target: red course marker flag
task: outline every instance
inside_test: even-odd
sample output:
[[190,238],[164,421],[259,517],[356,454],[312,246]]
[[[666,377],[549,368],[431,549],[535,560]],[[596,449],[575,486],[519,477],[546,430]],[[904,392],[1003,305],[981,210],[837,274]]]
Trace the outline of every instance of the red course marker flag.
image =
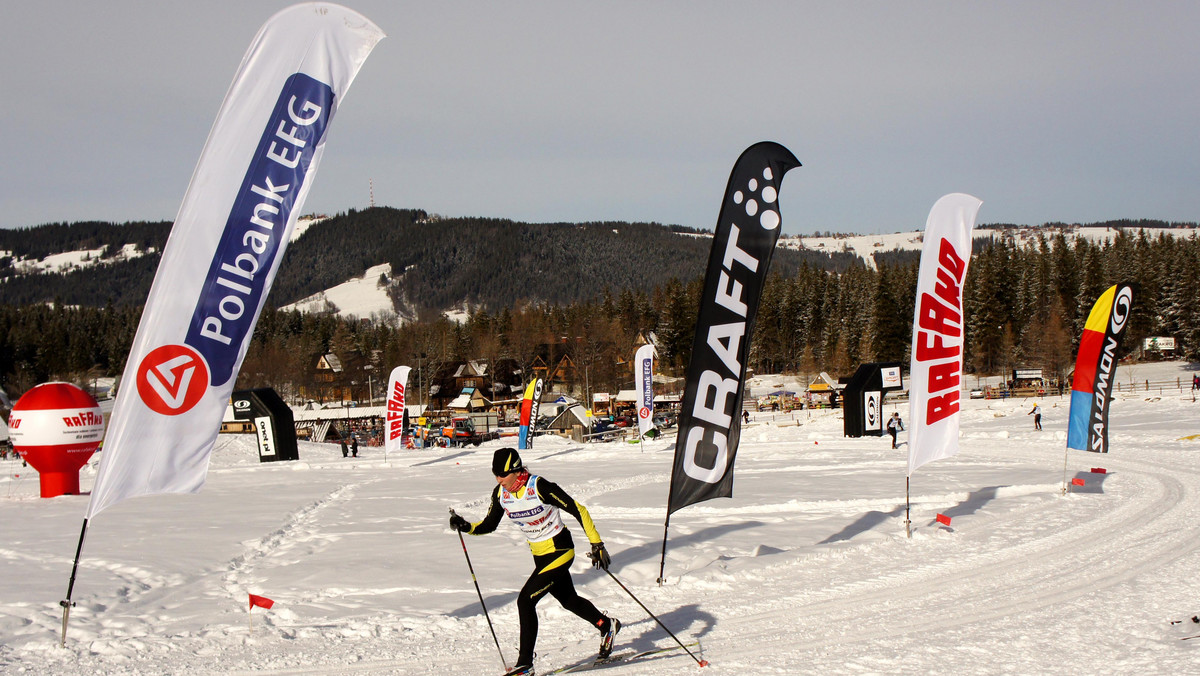
[[1106,472],[1108,471],[1104,468],[1091,468],[1091,473],[1104,474],[1108,473]]
[[265,609],[269,609],[273,606],[274,602],[273,600],[266,597],[252,594],[249,594],[249,604],[251,608],[255,606],[261,607]]
[[949,526],[951,523],[951,517],[939,513],[936,517],[937,522]]
[[1072,484],[1076,486],[1083,486],[1086,484],[1085,483],[1084,479],[1080,478],[1073,478],[1072,480]]

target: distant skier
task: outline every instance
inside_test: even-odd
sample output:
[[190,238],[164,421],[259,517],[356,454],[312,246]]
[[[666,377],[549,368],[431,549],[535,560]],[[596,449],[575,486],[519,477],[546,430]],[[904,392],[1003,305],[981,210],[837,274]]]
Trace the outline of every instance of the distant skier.
[[352,457],[357,457],[358,449],[358,440],[356,434],[351,434],[351,441],[350,450]]
[[611,655],[614,640],[621,627],[620,620],[603,615],[591,602],[577,594],[569,571],[575,555],[573,541],[560,513],[565,511],[581,523],[591,545],[590,557],[595,568],[608,569],[610,558],[586,508],[557,485],[526,470],[516,449],[504,448],[494,452],[492,470],[498,484],[492,492],[489,510],[481,522],[472,523],[452,512],[450,519],[450,527],[474,535],[492,533],[499,524],[502,515],[507,515],[525,535],[533,555],[535,568],[518,595],[517,602],[520,621],[520,646],[516,666],[504,676],[533,676],[532,664],[538,629],[536,605],[547,593],[557,599],[563,607],[597,627],[601,635],[599,658],[606,659]]
[[897,449],[897,438],[898,432],[903,430],[904,426],[898,412],[894,412],[888,421],[886,426],[888,432],[891,436],[892,442],[891,449]]
[[1034,420],[1035,430],[1039,431],[1042,430],[1041,419],[1041,409],[1039,404],[1035,402],[1033,409],[1026,415],[1034,415]]
[[743,424],[748,424],[750,419],[750,416],[747,410],[743,410],[742,415],[742,420]]

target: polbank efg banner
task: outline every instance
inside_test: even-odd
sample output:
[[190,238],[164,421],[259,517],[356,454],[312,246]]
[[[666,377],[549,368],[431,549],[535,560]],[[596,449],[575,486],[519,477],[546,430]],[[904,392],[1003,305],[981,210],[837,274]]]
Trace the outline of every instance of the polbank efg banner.
[[639,435],[643,436],[654,426],[653,417],[653,364],[655,352],[654,346],[648,344],[642,346],[636,351],[634,361],[635,388],[637,395],[637,410]]
[[264,24],[245,55],[206,142],[163,253],[127,363],[86,517],[91,517],[122,499],[144,494],[197,492],[205,481],[209,457],[251,335],[319,163],[328,126],[361,65],[384,34],[372,22],[352,10],[330,3],[306,3],[282,10]]
[[781,226],[778,193],[785,172],[801,164],[790,151],[775,142],[761,142],[746,149],[734,165],[721,208],[708,265],[678,424],[679,433],[676,446],[667,514],[697,502],[732,495],[733,467],[740,434],[740,413],[748,352],[760,298]]

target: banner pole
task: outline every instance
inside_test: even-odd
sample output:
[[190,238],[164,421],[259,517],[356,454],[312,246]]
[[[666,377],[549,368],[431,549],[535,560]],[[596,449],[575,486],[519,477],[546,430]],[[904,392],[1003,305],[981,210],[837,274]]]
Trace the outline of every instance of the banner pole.
[[1065,447],[1064,452],[1064,476],[1062,489],[1061,494],[1065,496],[1067,492],[1068,488],[1067,481],[1068,469],[1069,447]]
[[62,628],[60,647],[65,648],[65,642],[66,634],[69,618],[70,609],[74,604],[72,601],[73,588],[75,583],[77,571],[88,523],[88,519],[84,517],[70,576],[66,598],[59,602],[63,609]]
[[665,558],[668,534],[670,513],[668,513],[664,522],[664,533],[662,545],[660,564],[660,573],[657,580],[659,586],[663,586],[664,580]]
[[905,521],[906,533],[907,538],[911,539],[910,500],[910,477],[906,476],[906,517]]

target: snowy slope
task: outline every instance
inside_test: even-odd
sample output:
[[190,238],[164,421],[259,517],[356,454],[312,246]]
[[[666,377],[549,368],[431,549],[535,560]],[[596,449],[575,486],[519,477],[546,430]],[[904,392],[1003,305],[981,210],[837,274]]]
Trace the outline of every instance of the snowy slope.
[[[1067,398],[1042,399],[1045,432],[1033,432],[1028,401],[964,401],[961,454],[923,466],[912,478],[912,539],[904,537],[905,450],[892,451],[884,438],[843,439],[839,413],[756,414],[744,431],[737,461],[735,498],[693,505],[672,515],[664,586],[656,585],[673,441],[589,444],[540,437],[525,460],[587,504],[614,557],[614,574],[681,637],[701,639],[709,675],[866,673],[963,674],[1195,673],[1200,641],[1178,641],[1200,626],[1167,624],[1200,612],[1200,440],[1199,405],[1187,390],[1119,394],[1112,407],[1112,452],[1106,456],[1071,451],[1068,475],[1086,478],[1086,487],[1062,496]],[[60,607],[87,497],[37,498],[37,477],[11,460],[0,464],[0,672],[39,674],[162,674],[183,672],[249,674],[500,674],[502,665],[480,609],[458,539],[445,525],[448,506],[478,519],[493,481],[487,468],[497,441],[476,449],[408,452],[387,457],[367,447],[359,459],[342,459],[335,446],[301,443],[301,462],[259,465],[249,436],[221,436],[205,488],[198,495],[136,497],[104,511],[91,524],[78,579],[67,647],[58,647]],[[514,529],[506,525],[494,535],[468,538],[467,546],[507,660],[513,660],[517,635],[514,596],[531,569],[529,552]],[[671,640],[618,586],[577,559],[573,568],[580,592],[625,622],[620,648],[668,645]],[[595,631],[548,599],[542,603],[537,665],[544,670],[585,660],[597,649]],[[610,672],[656,676],[694,672],[687,655],[669,654]],[[1120,381],[1191,379],[1183,364],[1143,366]],[[275,599],[270,611],[255,610],[253,632],[247,624],[247,592]],[[934,522],[938,512],[953,517],[950,528]],[[82,475],[86,491],[95,477],[91,466]]]
[[298,310],[302,312],[323,312],[332,304],[337,310],[337,314],[346,317],[352,316],[365,319],[377,315],[393,312],[393,304],[385,288],[378,284],[381,275],[387,275],[390,279],[392,273],[390,263],[372,266],[364,273],[332,288],[280,308],[282,310]]
[[[874,265],[873,254],[897,250],[921,250],[923,243],[923,231],[868,235],[851,235],[840,237],[810,237],[806,236],[782,237],[777,246],[794,249],[812,249],[827,252],[847,251],[860,257],[870,266]],[[978,226],[972,234],[977,238],[993,237],[998,238],[1011,237],[1016,245],[1021,246],[1035,242],[1039,234],[1048,239],[1061,230],[1057,228],[1029,228],[1001,230]],[[1105,227],[1067,226],[1061,229],[1070,242],[1078,236],[1096,244],[1115,239],[1118,233],[1116,229]],[[1175,237],[1191,237],[1198,231],[1194,228],[1143,228],[1126,230],[1133,235],[1143,229],[1152,240],[1162,234]]]

